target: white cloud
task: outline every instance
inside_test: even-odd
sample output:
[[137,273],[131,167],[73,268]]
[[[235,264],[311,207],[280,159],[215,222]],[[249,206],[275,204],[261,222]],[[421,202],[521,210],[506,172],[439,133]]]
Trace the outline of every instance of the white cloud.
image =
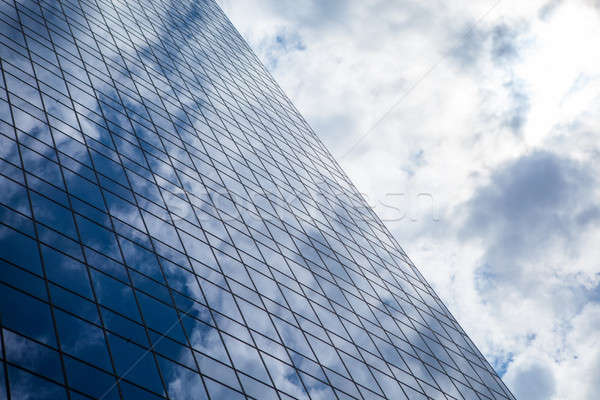
[[[597,241],[600,236],[595,179],[599,154],[598,94],[600,58],[593,50],[600,37],[598,5],[593,1],[500,1],[494,9],[492,1],[459,2],[321,2],[221,1],[221,5],[352,179],[380,215],[388,220],[388,226],[486,356],[504,373],[508,385],[522,398],[593,399],[600,367],[597,330],[600,272]],[[345,153],[391,106],[398,103],[351,153]],[[402,95],[418,82],[408,96]]]

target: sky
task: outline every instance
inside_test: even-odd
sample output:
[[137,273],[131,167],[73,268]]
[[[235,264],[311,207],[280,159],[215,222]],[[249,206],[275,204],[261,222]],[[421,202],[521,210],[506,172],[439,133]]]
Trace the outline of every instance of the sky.
[[600,389],[600,208],[597,180],[600,154],[600,51],[600,4],[599,0],[463,1],[368,0],[329,1],[305,0],[219,0],[220,5],[369,202],[518,399],[596,399]]

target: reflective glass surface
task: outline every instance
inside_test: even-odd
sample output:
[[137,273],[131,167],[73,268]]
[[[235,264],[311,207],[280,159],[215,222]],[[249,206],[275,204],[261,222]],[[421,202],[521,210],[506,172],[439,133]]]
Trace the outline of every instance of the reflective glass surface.
[[0,0],[0,399],[340,399],[514,399],[511,394],[386,229],[213,0]]

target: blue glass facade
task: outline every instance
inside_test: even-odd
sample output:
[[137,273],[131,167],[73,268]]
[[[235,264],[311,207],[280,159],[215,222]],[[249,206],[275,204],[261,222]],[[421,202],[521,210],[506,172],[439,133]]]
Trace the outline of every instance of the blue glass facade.
[[514,398],[373,212],[213,0],[0,0],[0,399],[323,399],[510,399]]

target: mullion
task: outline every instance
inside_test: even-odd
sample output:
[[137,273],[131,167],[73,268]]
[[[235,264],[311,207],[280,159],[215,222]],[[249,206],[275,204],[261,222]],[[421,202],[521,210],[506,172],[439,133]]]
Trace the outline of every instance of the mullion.
[[[24,180],[26,187],[26,191],[32,219],[34,220],[33,228],[37,244],[38,254],[43,275],[46,292],[51,303],[52,301],[45,265],[40,242],[40,237],[37,224],[35,222],[35,213],[31,197],[30,188],[28,181],[27,174],[23,173]],[[14,129],[16,142],[22,170],[25,171],[25,166],[19,138],[17,133],[16,124],[10,98],[8,95],[8,89],[5,70],[2,64],[2,60],[0,60],[0,66],[3,82],[7,92],[7,101],[9,105],[12,122]],[[68,381],[64,358],[61,349],[61,343],[54,313],[54,306],[50,303],[49,308],[53,326],[54,333],[57,345],[62,374],[65,385],[68,385]],[[12,0],[15,8],[15,12],[20,26],[21,33],[26,40],[16,0]],[[28,58],[31,63],[31,56],[27,47]],[[67,390],[67,398],[70,400],[70,394]],[[40,93],[40,97],[43,107],[43,99]],[[39,92],[39,84],[38,89]]]
[[[357,314],[355,310],[353,309],[352,304],[348,302],[350,309],[351,313]],[[364,326],[361,321],[360,327],[368,333],[368,332],[365,326]],[[377,356],[383,361],[386,362],[385,359],[383,359],[382,355]],[[350,338],[352,338],[352,336],[346,331],[347,333]],[[346,319],[339,315],[337,316],[340,318]],[[368,349],[362,348],[366,351],[370,352]],[[321,287],[320,282],[319,284],[317,280],[317,284]],[[344,307],[345,308],[346,306],[340,304],[340,306]],[[356,344],[355,343],[356,346],[361,347],[360,345]],[[345,298],[345,296],[342,290],[342,294]],[[351,321],[347,321],[349,322],[355,324]],[[360,319],[357,320],[360,322]],[[331,300],[329,299],[329,301],[333,301]],[[365,362],[366,364],[366,360],[364,360]]]
[[[101,311],[98,299],[96,292],[87,258],[85,250],[82,254],[86,268],[88,278],[91,284],[91,288],[94,302],[96,305],[97,313],[101,323],[101,328],[104,334],[104,338],[107,349],[112,370],[114,376],[116,376],[116,370],[113,359],[111,347],[107,336],[105,332],[104,322],[103,315]],[[78,240],[81,244],[81,238],[78,225],[74,213],[73,215],[73,221],[77,232]],[[120,396],[122,396],[121,389],[118,380],[116,384]],[[71,210],[73,210],[73,206],[68,193],[67,196]],[[58,60],[59,68],[62,72],[62,68],[60,68],[60,60]],[[66,185],[66,180],[63,172],[63,179]],[[48,27],[45,18],[43,17],[47,29]],[[69,92],[69,96],[72,100],[72,98]],[[61,77],[64,79],[64,75]],[[69,90],[67,85],[67,91]],[[93,160],[90,161],[93,163]]]
[[[153,343],[153,342],[149,333],[136,292],[135,286],[134,286],[129,269],[126,268],[127,276],[136,305],[144,326],[144,330],[146,334],[147,339],[149,343]],[[167,394],[165,383],[159,366],[157,357],[154,351],[150,348],[150,352],[155,363],[156,368],[160,378],[163,389]],[[121,258],[125,260],[124,254],[119,240],[117,238],[116,242],[118,247]],[[109,220],[111,224],[113,235],[116,230],[114,224],[113,217],[109,215]],[[103,200],[105,208],[109,211],[109,208],[104,194],[101,190],[101,196]],[[100,182],[95,167],[94,169],[97,181]],[[90,153],[90,157],[92,164],[94,163]],[[119,386],[120,381],[117,379],[117,385]],[[84,17],[87,22],[87,16],[84,16]],[[79,47],[76,45],[79,52],[80,52]],[[93,31],[91,36],[94,36]],[[87,68],[85,68],[88,75]],[[123,165],[121,160],[121,165]],[[114,141],[113,144],[114,147]]]
[[[203,290],[199,282],[197,282],[203,294],[203,297],[205,297],[204,291]],[[177,236],[179,237],[179,241],[182,242],[178,232],[176,229]],[[241,381],[239,381],[241,389],[244,390],[242,384],[241,386]],[[199,365],[196,360],[196,364],[199,369]],[[209,309],[211,313],[211,315],[213,311]],[[227,348],[228,347],[225,347],[226,351],[228,351]],[[231,361],[231,357],[228,355],[230,359],[230,363]],[[175,226],[174,222],[172,220],[173,225]],[[160,136],[159,135],[159,140],[161,140]],[[219,335],[221,336],[221,334],[219,331]],[[168,158],[168,153],[167,156]],[[171,165],[172,167],[172,162]],[[162,192],[161,195],[162,197]],[[189,203],[189,198],[188,201]],[[222,341],[222,336],[221,339]],[[169,215],[171,215],[170,213]],[[163,146],[164,148],[164,145]],[[163,200],[164,202],[164,199]],[[197,278],[196,279],[197,281]],[[194,358],[195,360],[195,357]],[[237,372],[236,373],[237,375]]]
[[6,345],[4,335],[4,327],[2,317],[3,317],[0,313],[0,345],[2,349],[1,356],[2,354],[2,360],[4,384],[4,390],[8,400],[11,400],[10,382],[9,379],[7,365],[8,364],[6,350]]
[[[383,392],[378,379],[392,379],[407,393],[414,390],[432,395],[441,374],[450,378],[455,391],[513,397],[387,229],[365,202],[326,148],[213,0],[205,0],[197,11],[187,1],[172,7],[168,1],[154,0],[149,3],[99,0],[66,0],[62,3],[39,1],[42,17],[34,4],[15,5],[27,26],[20,25],[25,42],[1,37],[13,65],[4,61],[3,79],[15,75],[42,97],[40,103],[6,90],[12,124],[27,118],[51,127],[51,136],[25,133],[14,127],[21,168],[12,169],[13,157],[6,161],[7,179],[23,185],[30,200],[32,195],[70,209],[78,232],[80,223],[106,226],[117,241],[119,255],[83,245],[80,233],[70,233],[85,250],[83,254],[86,273],[114,274],[133,294],[137,311],[141,316],[141,297],[175,309],[179,320],[185,304],[203,305],[201,318],[219,322],[217,338],[224,346],[223,360],[234,361],[224,341],[236,326],[247,326],[250,333],[241,336],[243,342],[260,352],[252,359],[266,368],[265,384],[271,387],[277,384],[266,365],[271,350],[289,360],[283,363],[301,376],[305,367],[319,375],[318,380],[333,389],[332,397],[345,397],[336,385],[352,384],[355,397],[371,396],[369,390]],[[339,356],[338,365],[297,364],[295,351],[283,343],[283,320],[295,326],[313,360],[318,339],[327,342]],[[6,221],[36,240],[46,231],[58,238],[60,222],[44,219],[50,227],[8,205],[6,210],[16,216]],[[263,331],[283,347],[269,350],[265,335],[248,327],[248,318],[241,311],[242,299],[258,306],[275,330]],[[232,295],[236,311],[232,319],[209,306],[204,286],[212,282]],[[154,273],[134,263],[122,265],[126,243],[130,240],[159,263]],[[207,242],[216,263],[189,255],[182,240]],[[182,287],[180,292],[164,279],[170,258],[175,262],[173,273],[201,290],[195,294]],[[96,313],[109,311],[87,292],[76,293],[43,277],[66,308],[60,289],[95,303]],[[38,166],[53,161],[68,187],[50,180]],[[102,198],[79,199],[76,183],[96,185]],[[360,384],[347,369],[357,361],[374,375]],[[145,332],[138,337],[147,348],[157,331],[132,316]],[[152,222],[175,230],[172,241],[153,228],[159,239],[149,234]],[[268,279],[279,294],[267,297],[258,292],[263,283],[256,280]],[[225,276],[227,257],[239,261],[240,275]],[[241,381],[248,375],[234,367],[231,383],[247,395]],[[158,352],[151,353],[163,386],[170,367],[158,363]],[[311,373],[293,385],[310,396]],[[382,354],[387,345],[396,349],[399,358],[389,364]],[[198,366],[199,358],[192,349],[193,359],[185,362],[209,382]],[[101,266],[117,262],[126,269],[119,275]],[[186,330],[173,343],[191,349]],[[134,221],[114,206],[142,214]],[[296,307],[295,297],[306,299],[306,313]],[[343,371],[351,379],[338,382],[333,370]],[[72,253],[58,240],[55,244],[61,254]],[[343,326],[326,326],[329,314]],[[205,193],[222,193],[223,200],[206,197]],[[204,230],[204,215],[216,221]],[[78,158],[85,145],[90,160]],[[66,125],[65,121],[88,130],[84,133]],[[402,374],[416,378],[407,386]],[[281,261],[282,269],[270,260],[271,255]],[[68,98],[62,96],[64,90],[60,79],[66,83]],[[185,367],[166,353],[165,358]],[[28,220],[41,232],[31,231]],[[34,173],[24,170],[25,160]],[[179,201],[187,211],[179,212]]]
[[[375,381],[376,383],[377,381],[374,377]],[[343,363],[343,360],[342,361]],[[378,383],[377,382],[377,384],[378,384]]]
[[[118,332],[112,330],[101,325],[97,325],[95,322],[87,320],[69,310],[63,308],[57,305],[53,306],[58,310],[75,318],[83,320],[87,323],[118,337],[126,341],[131,341],[131,339]],[[120,378],[114,371],[112,372],[106,370],[96,365],[69,354],[68,356],[78,361],[112,376],[116,379]],[[2,281],[2,284],[44,303],[49,304],[45,299],[40,298]],[[143,326],[143,325],[136,321],[131,320],[126,316],[122,314],[117,310],[114,310],[103,305],[98,304],[99,307],[107,309],[123,318],[128,320],[133,323]],[[15,331],[15,333],[25,337],[29,340],[33,341],[40,345],[49,349],[58,351],[45,343]],[[76,292],[72,292],[68,289],[54,282],[51,283],[60,288],[69,292],[73,295],[77,296],[89,301]],[[168,355],[161,354],[161,357],[167,358],[181,366],[190,369],[188,367],[176,360],[170,359]],[[128,381],[129,384],[132,384],[144,390],[149,390],[134,382]],[[188,348],[191,351],[200,351],[187,346],[187,345],[179,343],[181,345]],[[136,346],[146,348],[143,346],[136,343]],[[42,375],[38,375],[45,379],[49,379]],[[79,391],[70,387],[68,388],[71,390]],[[12,266],[22,269],[21,267],[14,265]],[[160,335],[160,333],[155,330],[156,334]],[[36,373],[28,370],[28,371],[37,375]],[[208,355],[203,355],[207,357],[212,357]],[[170,341],[175,339],[169,338]],[[66,384],[61,384],[59,385],[63,386]]]
[[[295,315],[288,303],[286,308],[288,308],[291,312],[292,310],[292,315]],[[281,284],[273,277],[275,283],[278,285]],[[312,346],[311,346],[309,341],[307,341],[308,344],[311,348],[314,353],[314,349],[312,349]],[[297,319],[296,318],[296,323],[299,324]],[[287,304],[287,298],[286,300],[284,296],[284,298]],[[253,238],[253,240],[257,240],[255,239]],[[318,359],[317,362],[319,362]],[[328,378],[327,378],[328,380],[330,379]],[[260,248],[259,251],[260,253]],[[269,268],[270,270],[270,267]]]
[[[415,328],[415,331],[419,332],[419,331],[414,325],[414,323],[412,323],[413,327],[414,330]],[[392,318],[392,322],[394,322],[397,326],[397,321],[396,323],[395,318]],[[389,292],[395,297],[393,293],[388,289],[385,289]],[[365,275],[365,277],[369,283],[369,277],[368,279]],[[421,362],[422,360],[419,355],[419,359],[421,359]],[[412,319],[410,318],[408,319],[412,321]],[[360,249],[361,249],[360,245],[359,248]],[[385,284],[385,281],[384,282]]]
[[[267,374],[271,380],[271,381],[274,386],[274,382],[270,372],[264,363],[264,361],[259,352],[259,357],[260,357],[264,367]],[[245,325],[248,325],[243,314],[235,297],[234,296],[234,301],[236,304],[237,309],[241,316],[244,321]],[[228,291],[232,293],[231,287],[230,287],[228,282],[226,280],[226,283],[228,287]],[[252,338],[253,343],[253,347],[257,348],[256,341],[255,343],[254,338]],[[196,213],[196,211],[192,208],[192,212]],[[245,391],[244,387],[242,384],[241,388]],[[214,256],[214,251],[211,246],[211,252],[212,250]],[[215,260],[217,260],[217,266],[218,264],[218,260],[215,256]],[[220,265],[219,264],[219,268],[222,272]],[[197,215],[195,217],[199,218]]]

